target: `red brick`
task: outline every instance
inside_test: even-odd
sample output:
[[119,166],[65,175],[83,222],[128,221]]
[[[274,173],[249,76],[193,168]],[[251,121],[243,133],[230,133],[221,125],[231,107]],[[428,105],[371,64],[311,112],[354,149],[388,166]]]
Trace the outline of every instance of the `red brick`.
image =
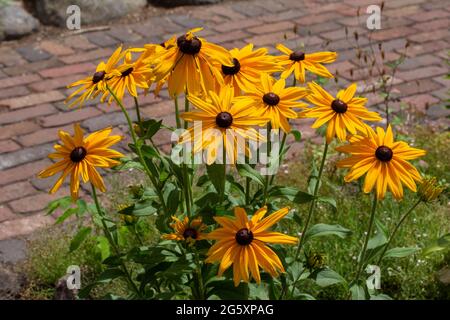
[[397,73],[397,77],[406,81],[410,81],[419,79],[428,78],[447,73],[447,72],[448,71],[443,68],[435,66],[427,66],[429,67],[424,67],[407,71],[402,71]]
[[[18,144],[11,140],[2,140],[4,141],[0,141],[0,154],[1,154],[14,151],[20,149],[20,147]],[[1,198],[1,194],[0,196]]]
[[415,21],[420,22],[438,19],[440,18],[444,18],[450,16],[450,14],[448,11],[440,10],[432,10],[434,11],[422,12],[407,17]]
[[[6,221],[7,220],[11,220],[17,217],[18,216],[14,215],[12,211],[5,205],[0,205],[0,222]],[[0,236],[1,238],[1,233]],[[1,223],[0,225],[1,227]]]
[[114,51],[114,49],[110,48],[102,48],[94,50],[83,53],[77,53],[72,55],[61,57],[60,60],[67,64],[70,64],[83,62],[88,61],[97,60],[100,58],[102,58],[110,56]]
[[265,23],[264,25],[248,29],[249,32],[256,34],[262,34],[269,33],[286,30],[293,30],[294,25],[292,22],[288,21],[281,21],[283,22],[273,23]]
[[325,39],[330,40],[338,40],[347,38],[352,39],[355,31],[359,33],[357,34],[362,34],[366,32],[366,30],[362,28],[358,27],[351,27],[347,28],[347,33],[346,35],[345,28],[340,27],[340,28],[333,29],[335,28],[329,29],[333,31],[321,33],[319,36]]
[[44,169],[52,163],[47,159],[37,161],[28,163],[5,170],[3,170],[0,176],[0,185],[10,184],[10,183],[27,179],[33,176],[36,176],[40,171]]
[[34,193],[36,193],[36,191],[31,184],[27,181],[23,181],[17,183],[11,184],[1,187],[0,188],[0,203],[5,203],[9,201],[24,197]]
[[252,43],[256,46],[270,45],[273,46],[288,39],[289,40],[297,38],[299,36],[291,31],[286,31],[288,32],[279,32],[262,35],[255,36],[250,38],[246,38],[245,41],[248,43]]
[[248,34],[240,30],[235,30],[237,31],[233,31],[212,36],[208,37],[208,41],[220,44],[225,42],[237,40],[245,38],[249,37],[248,36]]
[[80,121],[97,116],[97,115],[101,114],[101,111],[93,107],[85,107],[87,108],[76,109],[72,111],[56,114],[45,117],[40,120],[40,123],[45,127],[52,127]]
[[10,98],[13,97],[17,97],[29,94],[31,92],[24,86],[14,86],[16,87],[12,87],[0,90],[0,99]]
[[433,41],[417,44],[411,45],[408,49],[406,53],[407,57],[413,57],[421,55],[427,53],[429,53],[437,51],[444,49],[448,49],[448,44],[444,41],[439,40],[441,41]]
[[50,104],[43,104],[34,107],[24,108],[15,111],[5,112],[0,114],[0,124],[5,124],[17,122],[36,117],[50,114],[55,112],[57,110]]
[[60,188],[56,194],[40,193],[9,202],[9,205],[15,213],[26,213],[40,211],[45,209],[49,202],[58,198],[59,197],[70,194],[69,190],[66,188]]
[[224,6],[213,6],[206,9],[209,11],[215,13],[219,15],[227,18],[231,20],[244,20],[245,18],[245,16],[233,10],[232,9],[232,8]]
[[65,87],[70,84],[81,79],[86,78],[86,74],[73,74],[75,75],[70,75],[62,77],[43,80],[38,82],[35,82],[29,85],[30,88],[36,91],[40,92],[44,92]]
[[444,39],[448,37],[449,37],[449,31],[447,30],[442,29],[440,30],[436,30],[427,32],[417,33],[408,37],[409,40],[416,42],[432,41],[437,40]]
[[439,29],[443,29],[448,30],[450,26],[450,23],[448,18],[443,18],[445,19],[441,19],[415,24],[412,26],[419,31],[425,31],[423,30],[430,31]]
[[22,75],[25,73],[30,73],[37,72],[44,69],[58,67],[62,65],[62,62],[56,59],[47,59],[49,60],[40,61],[9,67],[3,69],[4,72],[11,76],[15,76]]
[[165,100],[158,103],[145,107],[141,109],[142,115],[146,118],[150,118],[154,119],[162,117],[173,112],[174,110],[174,106],[171,100]]
[[424,11],[418,6],[416,5],[410,5],[412,6],[407,6],[399,8],[394,9],[386,10],[385,9],[381,16],[386,16],[396,18],[406,16],[409,18],[412,15],[416,13]]
[[16,53],[14,49],[6,46],[2,47],[0,47],[0,58],[1,64],[2,64],[7,67],[9,67],[19,65],[27,63],[26,62],[21,56]]
[[19,76],[4,78],[5,79],[0,79],[0,88],[4,88],[9,87],[18,86],[38,81],[41,79],[38,74],[25,74]]
[[16,123],[8,125],[2,127],[0,131],[0,140],[5,139],[23,134],[24,134],[35,131],[35,130],[39,129],[39,126],[35,123],[31,121],[24,121],[22,122]]
[[72,36],[68,37],[63,40],[63,44],[74,49],[89,50],[97,47],[94,44],[90,43],[88,39],[83,35],[75,35],[77,36]]
[[52,55],[61,56],[72,54],[75,52],[70,48],[71,47],[65,46],[57,42],[50,40],[45,40],[41,42],[39,46],[44,50],[52,54]]
[[419,80],[403,83],[399,85],[394,86],[394,89],[399,91],[401,96],[407,96],[422,93],[428,93],[432,91],[437,90],[441,88],[441,85],[438,84],[430,79],[421,79]]
[[308,15],[299,19],[296,21],[299,25],[304,26],[313,25],[319,23],[331,21],[335,21],[336,19],[336,13],[332,12],[327,12],[325,13]]
[[71,65],[55,68],[48,69],[40,71],[39,74],[44,77],[51,78],[55,78],[59,77],[66,76],[78,73],[88,73],[93,74],[95,71],[96,66],[94,64],[90,63],[83,63],[81,64],[77,64]]
[[292,9],[282,12],[275,13],[268,15],[261,16],[259,19],[262,23],[277,22],[287,20],[295,20],[293,21],[294,23],[296,19],[299,19],[307,14],[305,11],[297,10],[293,10]]
[[72,126],[64,126],[64,127],[41,129],[29,134],[23,135],[17,138],[17,141],[25,147],[37,145],[49,142],[54,142],[59,139],[58,134],[58,130],[69,131],[72,129]]
[[31,233],[39,229],[52,224],[54,220],[50,217],[42,214],[37,214],[29,216],[12,220],[5,221],[0,224],[0,240],[19,236],[23,236]]
[[53,90],[55,91],[51,91],[43,93],[39,93],[31,94],[26,96],[10,99],[6,99],[0,100],[0,105],[8,105],[11,109],[15,109],[51,102],[65,100],[65,96],[58,91]]
[[425,112],[428,108],[429,107],[440,102],[440,100],[428,94],[422,94],[418,95],[415,95],[407,97],[402,99],[402,101],[408,104],[413,106],[420,111]]
[[251,27],[262,24],[262,22],[254,19],[247,19],[243,20],[238,20],[228,21],[224,23],[213,26],[214,29],[220,32],[227,32],[232,31],[237,29],[244,30],[249,27]]
[[371,33],[371,37],[375,40],[382,41],[390,39],[401,38],[405,37],[411,34],[417,33],[417,31],[416,31],[410,27],[402,26],[404,27],[397,27],[395,28],[378,31]]
[[439,65],[443,61],[434,55],[430,54],[426,54],[421,56],[413,57],[405,59],[399,66],[399,70],[403,70],[407,71],[416,68],[433,65]]

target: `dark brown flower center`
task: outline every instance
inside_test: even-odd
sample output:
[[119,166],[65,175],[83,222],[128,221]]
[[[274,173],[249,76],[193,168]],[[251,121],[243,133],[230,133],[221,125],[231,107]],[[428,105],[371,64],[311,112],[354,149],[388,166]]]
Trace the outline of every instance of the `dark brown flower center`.
[[297,61],[297,62],[305,59],[305,53],[301,51],[294,51],[296,52],[292,52],[289,57],[290,60]]
[[163,43],[160,43],[160,46],[164,48],[166,48],[165,42],[161,42]]
[[391,160],[393,156],[393,152],[392,149],[386,146],[382,146],[378,147],[375,153],[376,158],[381,161],[386,162],[390,161]]
[[133,72],[134,69],[132,67],[127,69],[121,73],[122,77],[125,77],[129,75]]
[[194,37],[190,40],[187,39],[185,34],[184,36],[180,36],[177,40],[177,44],[181,52],[192,55],[199,53],[200,50],[202,45],[201,41],[196,37]]
[[231,114],[227,112],[220,112],[216,117],[216,123],[219,127],[223,128],[227,128],[230,127],[233,121],[233,118]]
[[106,73],[103,71],[98,71],[100,72],[95,72],[92,78],[92,82],[95,84],[99,82],[104,79],[104,77]]
[[344,113],[347,111],[348,107],[346,103],[339,99],[336,99],[332,102],[331,107],[336,113]]
[[241,65],[240,65],[239,61],[235,58],[233,58],[233,62],[234,66],[232,67],[227,66],[223,65],[222,66],[222,72],[226,75],[233,75],[237,74],[240,70]]
[[252,242],[253,238],[253,234],[252,231],[251,231],[246,228],[243,228],[236,232],[235,238],[238,244],[241,245],[248,245]]
[[70,157],[71,161],[77,163],[82,161],[85,157],[87,153],[86,149],[83,147],[76,147],[75,150],[74,148],[70,154]]
[[280,99],[279,96],[274,93],[270,92],[268,93],[266,93],[263,97],[263,102],[268,105],[271,106],[275,106],[279,103]]
[[183,233],[183,237],[186,239],[191,238],[195,240],[198,236],[198,233],[196,229],[192,228],[186,228],[184,232]]

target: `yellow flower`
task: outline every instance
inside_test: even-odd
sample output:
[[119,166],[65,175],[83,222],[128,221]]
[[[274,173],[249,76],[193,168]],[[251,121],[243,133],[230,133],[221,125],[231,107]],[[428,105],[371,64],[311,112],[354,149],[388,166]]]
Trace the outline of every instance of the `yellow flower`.
[[204,39],[196,36],[193,34],[203,29],[197,28],[189,31],[176,39],[172,39],[171,43],[176,41],[176,45],[170,46],[164,51],[154,55],[153,70],[156,83],[167,78],[169,93],[172,98],[186,91],[190,94],[195,95],[200,95],[205,94],[210,90],[214,90],[215,80],[223,85],[223,79],[219,70],[213,67],[213,63],[219,63],[229,67],[233,66],[231,56],[227,50],[217,45],[208,42]]
[[107,191],[106,190],[103,180],[99,173],[97,172],[96,167],[109,168],[121,163],[113,158],[122,158],[124,154],[108,148],[121,140],[122,136],[109,136],[113,128],[108,128],[95,132],[84,138],[82,130],[78,124],[74,124],[74,137],[61,130],[58,133],[62,143],[61,145],[57,144],[54,147],[56,152],[48,154],[49,159],[56,159],[60,160],[38,174],[39,178],[46,178],[54,175],[59,172],[63,172],[49,193],[55,193],[60,187],[67,176],[71,174],[70,183],[71,195],[74,200],[78,198],[79,185],[81,177],[85,183],[91,181],[94,186],[103,192]]
[[441,185],[440,186],[435,177],[427,177],[419,184],[418,191],[418,195],[421,200],[425,202],[429,202],[433,201],[438,198],[445,188],[445,187]]
[[298,113],[292,109],[295,108],[305,108],[307,104],[297,101],[308,95],[308,91],[304,88],[294,87],[285,88],[286,84],[284,78],[276,81],[266,73],[262,73],[260,80],[260,85],[254,87],[244,96],[237,98],[236,106],[241,109],[255,108],[258,116],[270,119],[272,128],[277,129],[281,128],[285,132],[290,132],[290,126],[287,119],[297,119]]
[[287,78],[294,72],[295,77],[299,82],[304,83],[305,81],[305,70],[308,70],[313,73],[326,78],[333,78],[333,76],[321,63],[331,63],[335,61],[337,57],[337,52],[320,52],[308,54],[301,51],[295,51],[295,52],[281,44],[279,44],[275,47],[286,55],[278,56],[278,62],[286,68],[281,75],[282,78]]
[[121,46],[115,50],[115,51],[108,60],[106,64],[102,61],[97,67],[94,75],[75,82],[66,87],[70,88],[80,86],[82,86],[77,89],[66,99],[66,103],[81,93],[81,95],[68,106],[71,107],[78,104],[81,107],[84,103],[84,102],[90,98],[95,98],[98,94],[106,91],[106,82],[110,77],[120,59],[122,59],[124,53],[122,53],[122,48]]
[[[118,67],[111,73],[111,77],[108,81],[108,85],[120,101],[122,100],[126,89],[131,96],[137,97],[137,88],[147,89],[149,88],[148,81],[151,75],[151,69],[147,60],[147,58],[143,53],[134,63],[132,60],[132,52],[139,52],[144,50],[136,48],[127,50],[125,56],[124,63]],[[107,90],[102,97],[102,101],[105,101],[106,97],[110,94]],[[108,102],[111,103],[114,99],[111,95]]]
[[[182,143],[186,142],[186,138],[193,136],[194,140],[193,152],[196,153],[207,149],[207,165],[213,163],[217,158],[221,146],[225,148],[228,159],[231,163],[235,163],[239,149],[236,145],[239,137],[256,141],[265,139],[251,126],[267,123],[268,119],[263,117],[255,116],[255,110],[251,108],[238,108],[234,102],[233,95],[234,89],[230,86],[224,86],[218,94],[212,91],[209,92],[209,99],[204,99],[190,95],[188,98],[191,103],[196,106],[199,110],[184,113],[180,116],[187,121],[196,122],[193,127],[189,128],[188,134],[182,136]],[[197,126],[201,123],[201,131]],[[245,152],[249,152],[247,146]]]
[[395,142],[390,124],[386,132],[381,128],[377,126],[376,133],[369,126],[368,137],[358,136],[354,136],[349,140],[350,144],[336,148],[338,151],[351,154],[349,158],[342,160],[337,163],[338,167],[350,168],[349,172],[345,177],[345,181],[349,182],[357,179],[363,175],[367,174],[364,182],[363,191],[368,194],[376,185],[376,191],[377,199],[383,199],[388,187],[395,199],[402,199],[403,195],[402,183],[415,193],[417,191],[415,181],[421,181],[421,177],[416,168],[407,161],[415,159],[426,154],[425,150],[413,148],[401,141]]
[[369,111],[364,106],[368,98],[354,97],[357,88],[356,84],[350,85],[347,89],[339,91],[336,98],[333,97],[316,83],[308,83],[311,94],[306,97],[315,107],[307,109],[299,114],[300,117],[313,118],[317,118],[311,128],[317,128],[327,123],[326,139],[328,144],[336,135],[340,141],[345,141],[347,136],[347,131],[355,135],[359,131],[365,134],[369,126],[361,120],[374,121],[382,120],[378,113]]
[[190,221],[187,215],[182,221],[176,217],[172,216],[173,223],[170,225],[173,230],[174,228],[174,233],[166,234],[162,235],[162,239],[171,240],[182,241],[193,242],[197,240],[201,240],[205,239],[205,234],[201,232],[206,229],[206,225],[202,223],[202,218],[197,218]]
[[208,234],[206,238],[218,241],[208,250],[206,262],[211,263],[220,261],[218,275],[221,276],[226,269],[233,265],[233,276],[235,286],[238,286],[241,280],[248,282],[250,281],[250,273],[258,284],[261,280],[259,266],[273,277],[277,277],[280,272],[285,272],[283,265],[277,255],[266,243],[283,244],[296,244],[299,240],[295,237],[289,236],[278,232],[266,231],[289,213],[289,208],[284,208],[275,212],[263,219],[267,211],[266,207],[258,209],[249,221],[245,209],[237,207],[234,209],[235,219],[227,217],[214,217],[215,221],[222,226]]
[[271,73],[283,70],[279,64],[276,61],[274,56],[268,55],[268,50],[265,48],[261,48],[253,51],[253,44],[249,44],[241,49],[235,48],[230,51],[233,61],[234,66],[232,67],[216,63],[214,64],[216,68],[220,69],[226,85],[231,85],[234,87],[236,96],[240,95],[243,92],[251,91],[256,84],[260,82],[260,77],[261,73]]

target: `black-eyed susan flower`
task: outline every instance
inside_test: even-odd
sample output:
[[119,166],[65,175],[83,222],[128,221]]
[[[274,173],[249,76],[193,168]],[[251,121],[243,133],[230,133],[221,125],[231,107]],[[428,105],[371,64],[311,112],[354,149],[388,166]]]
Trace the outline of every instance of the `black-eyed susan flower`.
[[174,216],[172,216],[173,223],[170,225],[174,232],[169,234],[165,234],[161,236],[164,239],[169,240],[184,241],[192,243],[197,240],[205,239],[205,234],[202,232],[208,227],[203,223],[201,218],[197,218],[190,221],[187,216],[182,220]]
[[[233,96],[234,90],[231,86],[223,86],[218,94],[213,91],[209,91],[208,99],[205,99],[193,96],[188,97],[189,101],[199,110],[184,113],[180,116],[187,121],[194,122],[194,126],[189,128],[189,137],[193,137],[194,141],[193,148],[194,154],[203,150],[207,150],[207,164],[209,165],[216,161],[217,157],[221,154],[221,148],[224,148],[229,162],[235,163],[237,158],[238,146],[238,138],[248,139],[256,141],[264,139],[252,126],[266,124],[269,119],[255,115],[256,111],[251,108],[241,108],[234,104],[234,100]],[[244,151],[249,152],[246,145]],[[185,141],[186,135],[181,138]]]
[[446,189],[443,185],[440,185],[435,177],[427,177],[423,179],[423,181],[419,184],[418,189],[418,195],[421,200],[425,202],[431,202],[437,199],[441,193]]
[[229,51],[233,60],[233,66],[228,66],[215,63],[215,67],[220,69],[226,85],[232,85],[235,90],[235,95],[237,96],[241,94],[241,92],[249,92],[260,80],[261,73],[266,73],[271,74],[271,73],[283,70],[279,64],[276,61],[274,56],[268,55],[268,50],[265,48],[260,48],[256,50],[253,50],[253,44],[249,44],[241,49],[235,48]]
[[[123,64],[119,66],[111,73],[111,77],[108,81],[108,85],[120,101],[122,100],[126,90],[132,97],[137,97],[137,88],[145,89],[149,88],[148,82],[151,76],[151,69],[146,56],[142,53],[134,63],[132,57],[132,52],[141,52],[141,49],[130,49],[126,51]],[[105,101],[106,97],[110,94],[107,90],[102,97],[102,101]],[[112,95],[109,99],[109,103],[111,103],[113,99]]]
[[277,277],[280,272],[285,272],[284,268],[278,256],[266,243],[281,244],[297,244],[298,238],[267,230],[288,214],[290,208],[284,208],[277,211],[264,218],[267,211],[266,207],[259,209],[249,220],[244,209],[237,207],[234,211],[235,218],[214,216],[215,221],[222,226],[208,234],[206,238],[217,241],[209,250],[206,262],[211,263],[220,262],[218,273],[219,277],[233,264],[233,277],[235,286],[239,285],[240,281],[250,282],[250,274],[256,282],[260,283],[261,279],[259,266],[273,277]]
[[311,128],[317,128],[327,123],[326,139],[328,144],[336,135],[340,141],[345,141],[347,137],[347,131],[354,135],[358,132],[366,133],[368,126],[361,120],[372,121],[380,121],[381,118],[377,112],[368,111],[364,105],[367,101],[367,98],[358,97],[354,97],[357,88],[356,84],[352,84],[346,90],[340,90],[335,98],[333,97],[318,84],[313,82],[308,84],[311,93],[305,98],[315,106],[300,113],[300,117],[313,118],[318,118],[313,124]]
[[415,193],[417,190],[415,181],[421,181],[421,176],[415,167],[408,162],[426,154],[425,150],[410,147],[407,143],[401,141],[395,142],[390,124],[385,132],[381,127],[377,127],[376,132],[369,127],[368,136],[354,136],[349,139],[350,143],[336,148],[338,151],[351,154],[349,158],[342,160],[337,163],[337,167],[349,168],[349,172],[344,178],[346,182],[353,181],[366,174],[363,189],[364,193],[369,193],[375,186],[377,199],[383,199],[388,188],[396,199],[402,199],[403,195],[403,184]]
[[62,143],[54,146],[56,152],[48,154],[48,158],[60,160],[38,174],[39,178],[46,178],[62,172],[60,177],[50,191],[50,193],[56,192],[60,187],[67,176],[70,175],[70,187],[72,199],[78,199],[80,176],[85,183],[89,181],[97,188],[103,192],[107,191],[106,190],[103,180],[95,167],[109,168],[121,163],[115,159],[125,156],[121,153],[109,148],[116,143],[120,141],[122,137],[117,135],[109,136],[113,128],[107,128],[93,133],[84,138],[83,131],[78,124],[74,124],[74,136],[70,136],[70,134],[61,130],[58,133]]
[[106,64],[103,61],[97,66],[96,71],[93,75],[81,80],[75,82],[67,86],[69,88],[81,86],[68,96],[65,102],[72,100],[75,96],[80,95],[68,106],[71,107],[77,105],[82,106],[86,100],[91,98],[95,98],[98,94],[103,93],[107,90],[106,86],[106,82],[110,77],[116,66],[123,57],[124,53],[120,45],[115,51],[108,60]]
[[241,109],[245,109],[254,108],[259,116],[270,119],[271,125],[273,129],[277,129],[281,128],[284,132],[290,132],[290,127],[288,119],[297,119],[298,113],[293,109],[298,108],[304,108],[308,105],[298,100],[307,96],[308,92],[305,88],[295,87],[286,87],[285,79],[281,79],[275,82],[273,78],[264,72],[260,79],[260,84],[257,86],[253,86],[247,94],[236,99],[236,106]]
[[282,78],[288,78],[294,71],[294,76],[299,82],[304,83],[305,81],[305,69],[313,73],[326,78],[333,78],[333,75],[321,64],[327,63],[331,63],[335,61],[337,57],[337,52],[326,52],[306,53],[300,50],[298,51],[294,51],[281,44],[279,44],[275,47],[280,51],[285,54],[278,57],[278,62],[285,68],[281,75]]
[[204,39],[196,36],[193,34],[203,29],[197,28],[189,31],[176,39],[176,46],[171,46],[164,51],[161,51],[159,55],[154,55],[153,69],[153,73],[156,83],[167,78],[169,93],[172,98],[186,91],[192,95],[199,95],[206,94],[209,90],[213,90],[216,81],[223,85],[223,79],[220,71],[212,66],[216,62],[223,65],[232,67],[233,65],[231,56],[227,50],[217,45],[208,42]]

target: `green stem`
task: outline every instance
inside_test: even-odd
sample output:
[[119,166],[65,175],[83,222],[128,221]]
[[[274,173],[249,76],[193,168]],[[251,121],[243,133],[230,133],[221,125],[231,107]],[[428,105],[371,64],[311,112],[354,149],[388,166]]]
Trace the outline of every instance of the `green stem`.
[[107,84],[107,88],[121,109],[121,110],[125,116],[126,120],[127,121],[132,138],[134,144],[139,158],[142,165],[143,165],[144,169],[151,181],[157,194],[162,206],[165,213],[167,213],[167,209],[162,192],[159,187],[156,178],[152,174],[144,158],[141,150],[138,146],[138,140],[135,132],[133,127],[131,119],[128,113],[122,103]]
[[[186,91],[185,98],[185,107],[184,111],[187,112],[189,111],[189,102],[187,94],[187,93]],[[184,123],[184,129],[187,129],[188,127],[188,121],[185,120]]]
[[375,192],[374,194],[372,208],[369,223],[368,229],[365,238],[362,250],[360,254],[360,257],[356,276],[352,284],[358,281],[362,271],[364,265],[367,247],[371,233],[373,228],[374,220],[377,204],[377,198]]
[[396,225],[392,233],[379,258],[377,262],[377,265],[381,265],[380,264],[383,258],[391,243],[397,232],[402,224],[406,219],[419,204],[422,200],[420,199],[404,214]]
[[295,260],[297,260],[302,248],[304,244],[305,235],[307,231],[314,211],[317,199],[316,200],[318,192],[323,171],[326,158],[329,144],[326,141],[324,148],[323,154],[321,162],[319,169],[318,175],[314,189],[313,198],[310,205],[306,222],[304,227],[302,231],[298,247],[297,248],[295,256]]
[[199,257],[199,253],[197,252],[195,253],[194,254],[196,259],[197,271],[197,275],[199,288],[198,288],[200,295],[199,299],[201,300],[205,300],[206,299],[205,294],[202,272],[200,259]]
[[248,177],[246,177],[245,195],[245,201],[246,205],[249,205],[250,201],[250,193],[251,179]]
[[295,87],[296,85],[296,81],[295,74],[294,74],[292,87]]
[[[95,186],[91,182],[92,195],[96,208],[101,220],[105,235],[108,241],[115,252],[116,256],[120,256],[120,251],[111,234],[106,224],[105,220],[105,216],[100,206]],[[121,259],[121,266],[128,282],[131,287],[139,297],[141,296],[138,288],[132,279],[131,275],[126,266],[124,262]]]
[[268,169],[266,173],[264,187],[264,204],[266,204],[267,203],[268,191],[270,183],[269,170],[271,163],[271,131],[272,127],[270,121],[267,125],[267,157],[268,161],[267,168]]
[[137,97],[134,97],[135,106],[136,112],[137,121],[140,128],[142,131],[142,122],[141,118],[140,109]]
[[174,98],[175,109],[176,123],[177,128],[181,128],[180,112],[179,111],[178,98],[176,95]]
[[[286,141],[288,134],[285,132],[283,132],[283,136],[282,141],[280,146],[279,155],[279,164],[281,164],[283,160],[282,155],[283,157],[283,151]],[[275,177],[275,175],[272,175],[270,179],[270,185],[272,185]]]
[[144,243],[138,232],[137,228],[136,227],[136,223],[134,223],[133,226],[133,232],[140,245],[143,246],[144,244]]

